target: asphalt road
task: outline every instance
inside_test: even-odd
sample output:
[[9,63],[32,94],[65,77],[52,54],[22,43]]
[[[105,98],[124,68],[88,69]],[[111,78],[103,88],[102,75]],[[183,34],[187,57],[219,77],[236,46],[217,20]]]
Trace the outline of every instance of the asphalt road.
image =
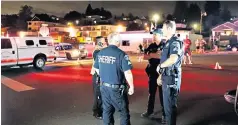
[[[75,61],[63,61],[61,60],[55,63],[48,63],[44,71],[37,71],[30,67],[21,69],[19,68],[14,68],[6,70],[2,70],[1,88],[2,116],[1,114],[2,125],[102,125],[102,121],[95,119],[92,115],[92,106],[93,100],[91,78],[89,74],[92,61],[88,59],[79,62]],[[238,125],[238,118],[233,109],[233,105],[226,102],[223,95],[228,90],[235,89],[238,83],[238,54],[215,54],[209,55],[195,55],[193,58],[193,65],[187,65],[183,66],[183,71],[181,91],[178,106],[178,125]],[[134,67],[133,71],[135,82],[135,94],[130,97],[130,107],[131,121],[132,125],[160,125],[160,119],[161,113],[159,103],[159,99],[156,100],[156,115],[149,119],[141,118],[140,114],[146,110],[146,106],[148,93],[148,86],[147,79],[144,69],[146,65],[146,61],[138,63],[135,57],[131,57]],[[219,62],[223,69],[221,70],[214,70],[215,62]],[[115,113],[116,125],[119,125],[119,114]]]

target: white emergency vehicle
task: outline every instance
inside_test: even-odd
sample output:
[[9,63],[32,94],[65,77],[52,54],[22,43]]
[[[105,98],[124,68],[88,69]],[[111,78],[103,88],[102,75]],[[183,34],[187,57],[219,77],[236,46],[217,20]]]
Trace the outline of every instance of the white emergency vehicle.
[[54,61],[55,59],[55,53],[53,43],[53,39],[50,37],[1,37],[1,67],[8,67],[17,66],[32,65],[33,63],[34,68],[39,69],[43,69],[45,65],[46,61]]

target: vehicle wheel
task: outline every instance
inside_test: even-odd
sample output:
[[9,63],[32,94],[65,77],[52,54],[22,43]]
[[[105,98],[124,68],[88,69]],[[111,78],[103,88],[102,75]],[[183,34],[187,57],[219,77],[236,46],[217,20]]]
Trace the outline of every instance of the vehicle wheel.
[[33,61],[33,65],[35,69],[43,69],[45,65],[46,61],[44,57],[39,57],[35,58],[35,60]]
[[70,54],[68,53],[67,52],[66,57],[68,60],[72,60],[72,58]]

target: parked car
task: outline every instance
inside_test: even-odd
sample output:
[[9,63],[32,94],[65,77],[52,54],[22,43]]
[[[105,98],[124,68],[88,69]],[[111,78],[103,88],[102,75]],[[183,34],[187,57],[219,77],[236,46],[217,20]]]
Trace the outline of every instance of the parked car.
[[227,45],[227,48],[225,48],[229,51],[237,51],[238,49],[238,43],[234,43],[236,44],[231,44]]
[[73,44],[67,43],[60,43],[56,45],[55,48],[56,53],[56,57],[61,58],[67,58],[68,60],[77,59],[83,59],[87,57],[87,51],[83,48],[77,48],[72,45]]

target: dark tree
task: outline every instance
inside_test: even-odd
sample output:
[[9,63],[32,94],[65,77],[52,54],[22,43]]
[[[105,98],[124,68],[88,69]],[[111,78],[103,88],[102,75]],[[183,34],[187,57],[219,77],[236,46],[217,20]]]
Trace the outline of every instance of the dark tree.
[[205,11],[207,14],[206,18],[205,16],[204,19],[205,31],[208,31],[213,27],[222,22],[221,15],[220,17],[220,13],[221,9],[220,11],[221,6],[219,1],[207,1],[204,6],[205,10]]
[[190,4],[190,5],[187,11],[188,12],[186,21],[188,25],[189,26],[190,26],[194,23],[200,23],[201,11],[200,7],[196,4]]
[[166,20],[170,20],[175,21],[174,17],[170,14],[168,14],[166,18]]
[[64,16],[64,20],[71,21],[78,20],[76,19],[81,19],[82,18],[82,14],[76,11],[71,11]]
[[[105,19],[109,19],[113,17],[112,16],[111,12],[106,10],[102,7],[99,14],[98,15],[105,17]],[[98,14],[96,14],[96,15],[97,15]]]
[[92,13],[94,14],[92,15],[101,15],[101,10],[98,8],[94,8],[96,9],[93,9]]
[[176,4],[173,15],[176,19],[176,22],[182,22],[186,19],[187,13],[188,5],[186,1],[177,1]]
[[220,14],[220,10],[221,6],[219,1],[208,1],[205,3],[205,7],[204,7],[207,14],[210,15],[218,16]]
[[121,16],[123,19],[125,16],[123,12]]
[[1,15],[2,18],[1,19],[2,27],[14,27],[15,29],[17,22],[18,18],[19,17],[15,14],[11,15]]
[[132,13],[130,13],[129,12],[128,17],[130,20],[134,20],[134,17]]
[[53,21],[49,15],[47,14],[35,14],[36,17],[43,21],[52,22]]
[[32,13],[33,8],[30,6],[24,5],[26,6],[21,6],[21,8],[18,14],[19,16],[18,20],[17,21],[17,28],[20,30],[26,30],[27,28],[27,21],[31,19],[32,17],[33,11]]
[[221,14],[221,17],[223,21],[230,21],[230,20],[232,16],[231,17],[231,12],[229,10],[227,6],[225,6]]
[[91,4],[88,4],[87,8],[86,9],[86,13],[85,11],[86,16],[93,15],[93,10],[91,6]]

